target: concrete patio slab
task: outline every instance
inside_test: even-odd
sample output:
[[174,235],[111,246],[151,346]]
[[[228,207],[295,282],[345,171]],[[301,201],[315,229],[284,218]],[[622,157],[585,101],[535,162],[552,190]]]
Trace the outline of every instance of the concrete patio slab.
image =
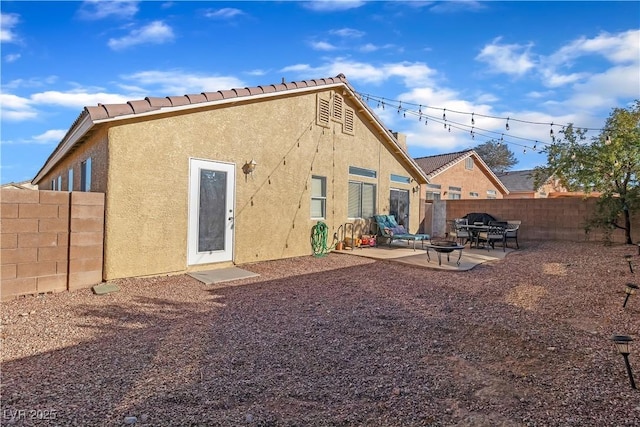
[[459,255],[457,251],[450,252],[448,261],[446,253],[441,254],[441,265],[438,264],[437,254],[432,249],[430,252],[430,261],[427,255],[427,250],[422,248],[418,245],[415,250],[411,246],[407,246],[401,242],[390,245],[382,245],[375,247],[366,247],[335,251],[334,252],[383,260],[387,260],[429,268],[452,271],[466,271],[471,269],[480,264],[502,260],[510,253],[516,249],[506,248],[505,252],[499,245],[494,249],[469,249],[468,245],[462,250],[462,254],[460,260],[460,265],[456,264]]

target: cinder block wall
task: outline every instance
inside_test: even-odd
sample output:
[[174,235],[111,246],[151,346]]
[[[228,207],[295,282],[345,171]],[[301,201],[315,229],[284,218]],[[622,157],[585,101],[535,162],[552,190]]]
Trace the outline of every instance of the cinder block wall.
[[[519,239],[574,241],[583,241],[587,240],[596,241],[603,239],[603,231],[595,229],[588,234],[584,233],[587,218],[595,212],[597,199],[593,198],[584,199],[579,197],[572,198],[536,199],[469,200],[446,200],[446,219],[451,220],[473,212],[485,212],[501,220],[521,220],[522,224],[519,231]],[[639,241],[640,231],[640,216],[636,215],[632,220],[631,236],[634,242]],[[612,241],[616,243],[624,243],[624,230],[615,230],[612,234]]]
[[40,191],[9,189],[2,189],[0,195],[0,261],[2,282],[0,288],[1,299],[6,300],[22,295],[52,292],[89,287],[102,281],[102,255],[104,220],[104,193],[72,193],[53,191]]

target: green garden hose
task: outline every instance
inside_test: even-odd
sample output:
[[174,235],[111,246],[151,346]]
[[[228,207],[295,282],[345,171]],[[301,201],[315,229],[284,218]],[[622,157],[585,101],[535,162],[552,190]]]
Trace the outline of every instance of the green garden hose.
[[328,245],[328,228],[326,224],[322,221],[318,221],[316,225],[312,227],[311,243],[314,256],[319,257],[323,256],[330,252],[334,248],[329,246]]

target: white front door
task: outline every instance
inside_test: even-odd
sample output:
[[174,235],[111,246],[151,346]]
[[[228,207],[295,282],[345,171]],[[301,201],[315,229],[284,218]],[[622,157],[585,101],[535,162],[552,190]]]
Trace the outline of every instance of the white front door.
[[233,256],[234,203],[235,185],[235,165],[231,164],[195,159],[190,159],[189,212],[188,251],[188,265],[228,261],[232,261]]

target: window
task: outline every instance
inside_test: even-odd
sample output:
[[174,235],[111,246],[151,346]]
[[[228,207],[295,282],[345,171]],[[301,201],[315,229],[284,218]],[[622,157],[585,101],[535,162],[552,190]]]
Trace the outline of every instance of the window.
[[469,196],[473,198],[477,198],[479,197],[479,193],[475,192],[471,192],[470,191]]
[[81,163],[81,181],[80,190],[87,192],[91,190],[91,158],[89,157],[85,161]]
[[57,179],[57,188],[55,188],[59,191],[62,191],[62,178],[60,174]]
[[439,192],[427,191],[426,194],[426,200],[441,200],[441,193]]
[[469,170],[473,170],[473,167],[474,163],[473,158],[469,157],[465,159],[465,168]]
[[372,178],[376,178],[378,173],[374,170],[367,169],[353,166],[349,166],[349,174]]
[[410,182],[410,178],[405,176],[393,174],[391,174],[390,177],[391,182],[405,183],[409,184]]
[[326,178],[318,176],[312,176],[311,183],[311,218],[318,219],[324,219],[326,216]]
[[496,199],[496,194],[497,196],[496,190],[487,190],[487,198],[490,199]]
[[56,186],[57,182],[54,178],[51,182],[51,190],[53,190],[53,191],[57,190]]
[[452,200],[461,199],[461,187],[449,186],[448,189],[448,199]]
[[68,190],[69,192],[73,191],[73,169],[69,169],[68,174]]
[[375,213],[375,203],[376,185],[374,184],[353,181],[349,181],[348,194],[348,218],[371,218]]
[[439,189],[437,190],[441,189],[441,185],[439,184],[427,184],[427,188],[432,189]]

